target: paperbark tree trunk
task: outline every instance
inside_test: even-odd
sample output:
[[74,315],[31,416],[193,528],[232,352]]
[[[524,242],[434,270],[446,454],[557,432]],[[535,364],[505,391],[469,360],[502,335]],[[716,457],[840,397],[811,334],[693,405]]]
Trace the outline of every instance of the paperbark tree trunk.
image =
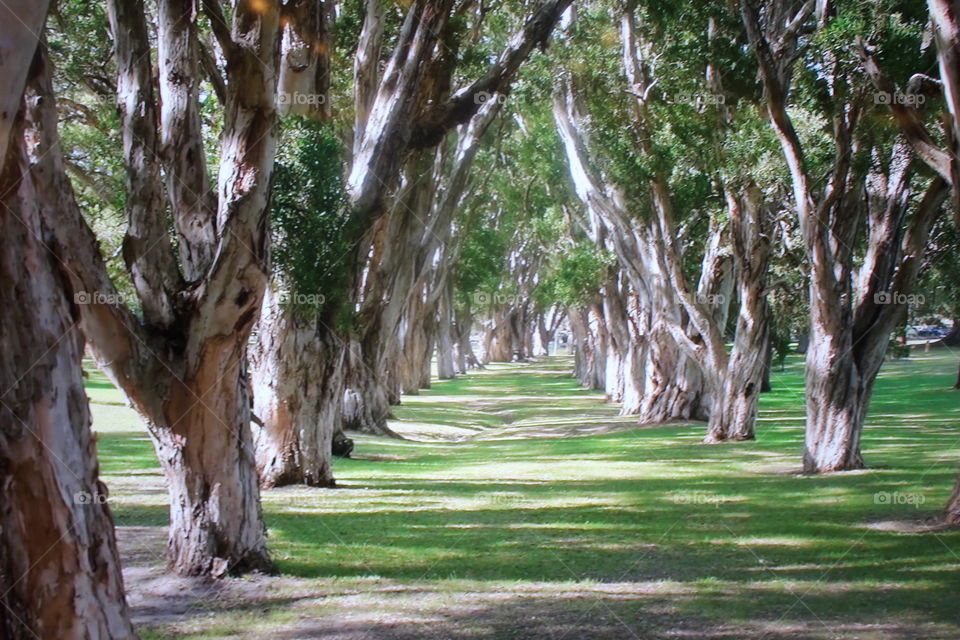
[[274,291],[268,288],[256,335],[256,343],[249,355],[255,419],[253,437],[258,475],[262,488],[299,484],[328,488],[335,485],[331,467],[332,436],[340,427],[344,385],[343,374],[344,349],[339,339],[313,311],[299,314],[281,309]]
[[437,332],[437,352],[438,378],[442,380],[452,379],[456,376],[454,345],[454,335],[452,299],[453,294],[452,282],[448,282],[440,296],[437,314],[438,321]]
[[[37,44],[11,35],[4,43],[19,42],[23,49],[4,52],[0,78],[6,102],[0,151],[0,230],[6,244],[0,256],[0,346],[5,356],[0,362],[0,568],[0,637],[16,640],[38,638],[85,640],[89,638],[136,639],[129,618],[106,486],[100,481],[81,364],[85,344],[76,322],[73,294],[55,256],[41,240],[50,231],[41,224],[38,188],[29,171],[21,103],[26,77],[46,74],[40,52],[31,66]],[[3,30],[42,29],[46,3],[28,7],[16,2],[10,9],[21,23]],[[27,103],[33,103],[41,97],[28,90]]]
[[380,361],[379,354],[384,347],[380,342],[378,332],[370,332],[364,341],[352,340],[348,345],[345,362],[345,389],[342,409],[343,429],[381,435],[395,435],[387,426],[387,419],[391,417],[390,398],[386,382],[383,378],[385,372],[373,369],[366,363]]
[[605,390],[605,365],[603,361],[606,349],[601,337],[592,330],[590,309],[597,303],[593,303],[586,308],[578,310],[569,316],[575,361],[574,368],[574,375],[584,387],[595,390]]
[[[804,150],[786,106],[799,29],[814,7],[808,3],[797,12],[781,1],[766,2],[762,16],[754,2],[741,1],[741,16],[751,45],[757,57],[767,100],[768,117],[781,145],[790,174],[810,271],[811,339],[807,355],[806,378],[807,419],[803,468],[810,474],[861,468],[864,464],[860,450],[860,441],[871,392],[893,329],[906,313],[906,298],[915,283],[929,229],[949,191],[947,179],[938,175],[930,184],[907,225],[903,225],[909,203],[911,145],[917,146],[908,131],[894,145],[888,161],[881,150],[873,150],[871,166],[865,176],[856,175],[851,158],[865,107],[862,102],[848,102],[832,122],[835,161],[821,191],[813,189],[816,182],[807,174]],[[868,224],[867,250],[855,285],[853,271],[853,247],[863,210]]]
[[[51,242],[67,265],[72,287],[93,299],[79,306],[81,325],[99,362],[146,422],[168,482],[171,500],[168,558],[171,569],[186,575],[219,575],[272,568],[266,548],[250,429],[250,400],[244,365],[246,345],[265,287],[266,216],[275,143],[274,117],[279,9],[277,2],[237,3],[231,33],[220,15],[210,21],[226,57],[227,87],[217,195],[185,191],[184,183],[168,184],[168,197],[186,280],[177,273],[176,259],[167,248],[147,257],[136,248],[170,247],[162,193],[156,193],[162,164],[167,177],[178,175],[197,189],[205,185],[205,157],[197,123],[197,88],[191,83],[165,88],[161,128],[179,127],[158,132],[144,5],[138,1],[108,3],[119,76],[118,91],[128,189],[128,236],[136,235],[136,242],[125,242],[125,255],[144,314],[143,321],[132,313],[112,284],[94,236],[80,212],[64,170],[56,132],[56,110],[48,79],[39,89],[30,162],[40,188],[42,213],[52,228]],[[195,69],[196,26],[192,3],[164,0],[158,13],[161,48],[171,59],[164,62],[161,82],[176,84],[184,70]],[[216,11],[218,4],[206,3],[205,10]]]
[[727,197],[731,226],[731,244],[735,258],[740,304],[733,346],[719,393],[712,407],[708,422],[707,442],[754,439],[758,401],[768,363],[769,313],[765,292],[770,251],[770,244],[767,234],[767,213],[763,210],[762,193],[754,187],[741,199],[728,191]]
[[329,90],[331,77],[331,56],[333,49],[333,29],[335,18],[335,3],[328,0],[292,0],[285,3],[282,9],[283,30],[278,88],[278,112],[281,116],[293,114],[325,119],[331,116]]
[[[636,387],[641,390],[637,413],[642,423],[655,423],[706,417],[707,409],[703,388],[704,381],[697,364],[681,351],[678,341],[686,341],[691,351],[703,351],[692,343],[677,303],[677,291],[667,272],[661,232],[657,227],[658,221],[649,221],[639,224],[626,210],[626,198],[616,185],[595,173],[589,158],[587,138],[580,126],[584,118],[580,102],[569,84],[555,96],[553,114],[566,154],[577,195],[592,214],[602,235],[598,240],[610,245],[640,302],[634,320],[639,341],[632,356]],[[665,201],[664,193],[653,192],[662,205]],[[705,335],[704,327],[699,327],[701,335]]]

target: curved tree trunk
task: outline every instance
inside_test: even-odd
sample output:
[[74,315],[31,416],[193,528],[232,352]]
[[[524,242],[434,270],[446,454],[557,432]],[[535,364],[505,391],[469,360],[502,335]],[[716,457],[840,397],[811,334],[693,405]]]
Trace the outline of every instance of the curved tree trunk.
[[[40,241],[50,230],[41,227],[37,188],[28,172],[20,100],[36,41],[28,48],[3,54],[3,65],[13,64],[24,76],[10,79],[10,69],[3,68],[2,81],[12,110],[0,144],[0,234],[5,240],[0,262],[0,347],[4,354],[0,366],[0,637],[12,640],[43,638],[71,640],[137,638],[129,619],[106,486],[100,481],[81,364],[85,344],[76,322],[74,292],[66,287],[56,256]],[[45,13],[41,2],[28,11],[16,4],[16,15],[40,31]],[[44,73],[39,53],[30,74]],[[34,92],[27,101],[39,98]]]

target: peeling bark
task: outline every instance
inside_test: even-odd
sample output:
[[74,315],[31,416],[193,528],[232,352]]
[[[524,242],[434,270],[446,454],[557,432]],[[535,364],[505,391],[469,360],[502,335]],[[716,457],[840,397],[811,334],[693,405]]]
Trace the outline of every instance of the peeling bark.
[[[165,171],[184,179],[166,190],[177,233],[184,277],[173,295],[173,322],[161,327],[135,316],[112,285],[94,235],[80,213],[64,169],[56,133],[56,107],[48,84],[40,88],[30,160],[40,188],[42,213],[53,229],[51,241],[68,267],[72,287],[97,298],[79,307],[82,328],[99,363],[144,418],[168,482],[171,500],[168,557],[171,568],[185,575],[219,575],[272,568],[266,548],[251,438],[249,389],[243,370],[246,345],[265,288],[266,216],[274,149],[275,98],[279,9],[277,2],[239,2],[234,11],[232,31],[213,19],[227,65],[227,88],[217,193],[210,197],[199,130],[195,82],[182,77],[196,68],[196,27],[193,3],[160,2],[161,78],[163,102],[160,137]],[[156,169],[146,160],[149,140],[135,140],[135,129],[149,132],[156,108],[143,63],[133,58],[150,52],[142,4],[111,2],[109,7],[120,72],[128,75],[118,86],[125,136],[125,157],[129,182],[140,165],[149,171],[128,203],[128,220],[157,235],[166,225],[161,208],[151,204],[166,197],[156,193]],[[152,275],[136,288],[143,308],[165,309],[163,302],[151,298],[163,289]],[[163,261],[134,254],[127,261],[143,264],[145,274],[164,272]]]
[[[858,175],[852,164],[853,151],[860,143],[856,134],[866,107],[862,102],[848,102],[844,109],[837,111],[832,124],[835,161],[821,189],[807,173],[804,150],[786,107],[799,28],[813,11],[810,3],[793,12],[786,2],[766,2],[762,18],[753,2],[742,0],[741,13],[750,43],[756,54],[767,99],[767,113],[780,144],[790,172],[796,207],[810,271],[811,337],[806,366],[806,426],[804,469],[811,473],[856,469],[865,466],[859,447],[871,391],[888,345],[891,331],[906,311],[905,299],[916,281],[921,253],[931,225],[948,193],[948,182],[940,176],[932,180],[908,222],[904,225],[910,202],[909,180],[911,159],[908,136],[895,142],[886,167],[880,160],[883,154],[875,149],[872,164],[866,175]],[[867,252],[855,279],[852,250],[860,223],[867,220]]]
[[275,292],[268,288],[255,342],[249,356],[255,415],[261,423],[253,427],[258,474],[262,488],[296,484],[324,487],[335,486],[331,465],[331,446],[334,433],[340,430],[344,383],[343,376],[344,347],[338,338],[316,317],[301,317],[294,311],[285,311],[278,306]]
[[[6,243],[0,259],[0,336],[4,357],[0,362],[0,512],[0,636],[14,640],[33,638],[84,640],[95,638],[136,639],[129,617],[106,487],[98,478],[96,450],[81,366],[85,342],[77,325],[74,295],[55,255],[42,240],[51,230],[42,222],[38,205],[40,187],[30,174],[29,137],[24,136],[23,112],[16,105],[2,144],[0,231]],[[3,59],[6,66],[19,56],[32,84],[47,71],[40,52],[31,68],[30,62],[37,43]],[[27,75],[12,80],[5,70],[1,76],[19,103]],[[38,3],[36,15],[17,7],[24,21],[42,21],[45,7]],[[42,96],[28,88],[25,103],[34,105]]]

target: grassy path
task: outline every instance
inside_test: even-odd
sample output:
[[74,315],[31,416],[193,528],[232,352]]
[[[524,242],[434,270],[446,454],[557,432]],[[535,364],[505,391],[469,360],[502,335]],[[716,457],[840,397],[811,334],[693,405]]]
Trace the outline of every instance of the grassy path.
[[597,394],[577,388],[564,358],[523,365],[497,365],[405,399],[390,426],[408,438],[404,441],[358,436],[355,459],[336,461],[337,490],[287,488],[264,493],[264,508],[281,577],[250,577],[210,584],[165,577],[160,567],[167,500],[149,443],[109,385],[93,376],[91,390],[105,482],[111,487],[131,601],[146,638],[564,638],[959,638],[958,615],[960,533],[917,531],[947,498],[960,453],[960,396],[949,391],[956,360],[935,355],[887,365],[880,381],[864,445],[869,471],[823,477],[798,476],[802,415],[800,364],[794,360],[774,380],[775,392],[764,396],[758,442],[720,446],[701,446],[702,424],[638,428]]

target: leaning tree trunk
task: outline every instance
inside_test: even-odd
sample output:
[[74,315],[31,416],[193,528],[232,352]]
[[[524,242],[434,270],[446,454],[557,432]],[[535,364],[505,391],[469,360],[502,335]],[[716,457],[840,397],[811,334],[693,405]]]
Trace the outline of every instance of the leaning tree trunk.
[[[53,254],[41,240],[50,230],[41,228],[36,185],[28,174],[21,116],[17,116],[24,78],[11,82],[5,75],[3,85],[14,97],[10,126],[4,132],[0,186],[0,232],[5,242],[0,258],[0,340],[0,383],[3,393],[0,409],[0,637],[14,640],[40,638],[72,640],[136,638],[128,614],[106,487],[98,478],[95,442],[90,430],[90,418],[81,365],[85,344],[76,322],[70,292]],[[4,64],[22,65],[25,72],[37,44],[23,51],[4,52]],[[40,29],[44,12],[32,19],[18,7],[18,15]],[[39,55],[32,74],[41,67]],[[28,101],[38,99],[37,94],[28,94]]]
[[697,363],[681,352],[677,339],[691,339],[679,334],[682,316],[666,274],[660,269],[663,256],[653,221],[639,227],[635,217],[627,211],[625,194],[616,184],[597,173],[589,156],[589,143],[583,125],[585,118],[582,104],[568,82],[563,90],[555,95],[553,110],[554,119],[563,144],[578,198],[587,206],[614,252],[636,295],[640,296],[641,310],[635,314],[636,334],[643,338],[636,351],[643,354],[641,361],[633,366],[642,398],[637,413],[642,423],[657,423],[706,417],[707,407],[703,391],[704,382]]
[[343,364],[344,352],[339,339],[323,326],[312,310],[302,317],[292,308],[276,304],[276,294],[268,289],[256,335],[256,344],[251,350],[249,361],[254,403],[254,444],[259,478],[262,488],[298,484],[324,487],[335,486],[331,465],[332,436],[340,427],[343,392]]

